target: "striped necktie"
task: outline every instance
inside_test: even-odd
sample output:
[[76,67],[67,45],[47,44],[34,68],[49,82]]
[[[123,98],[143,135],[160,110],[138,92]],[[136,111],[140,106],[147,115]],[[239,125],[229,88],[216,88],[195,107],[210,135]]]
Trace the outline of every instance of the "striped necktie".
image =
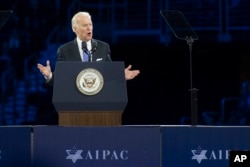
[[89,60],[89,51],[88,51],[86,42],[83,41],[82,43],[83,57],[83,62],[88,62]]
[[87,50],[84,50],[83,53],[83,62],[88,62],[89,60],[89,54]]

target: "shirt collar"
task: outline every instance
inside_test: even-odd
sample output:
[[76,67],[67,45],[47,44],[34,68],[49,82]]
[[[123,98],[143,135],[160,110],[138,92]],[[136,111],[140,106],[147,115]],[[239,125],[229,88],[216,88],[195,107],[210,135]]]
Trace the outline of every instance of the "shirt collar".
[[[92,49],[91,40],[90,40],[86,42],[88,50],[91,50]],[[82,48],[82,40],[80,40],[77,36],[77,43],[79,48]]]

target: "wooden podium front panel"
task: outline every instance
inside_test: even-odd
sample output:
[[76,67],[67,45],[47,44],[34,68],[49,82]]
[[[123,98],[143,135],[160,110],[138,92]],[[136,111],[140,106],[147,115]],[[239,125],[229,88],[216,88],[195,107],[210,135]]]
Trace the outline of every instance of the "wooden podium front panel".
[[117,126],[121,125],[122,119],[122,112],[120,111],[83,111],[85,112],[77,111],[72,111],[66,112],[68,111],[62,111],[64,112],[59,112],[59,125],[62,126]]

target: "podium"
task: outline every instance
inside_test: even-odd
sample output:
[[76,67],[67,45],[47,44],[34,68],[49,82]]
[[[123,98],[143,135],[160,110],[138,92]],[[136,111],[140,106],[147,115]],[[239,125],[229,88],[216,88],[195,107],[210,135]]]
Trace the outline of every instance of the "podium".
[[122,124],[122,114],[127,104],[127,90],[124,69],[124,63],[119,61],[85,62],[77,62],[64,61],[60,62],[56,62],[54,74],[54,81],[52,102],[59,115],[59,125],[62,126],[118,126]]

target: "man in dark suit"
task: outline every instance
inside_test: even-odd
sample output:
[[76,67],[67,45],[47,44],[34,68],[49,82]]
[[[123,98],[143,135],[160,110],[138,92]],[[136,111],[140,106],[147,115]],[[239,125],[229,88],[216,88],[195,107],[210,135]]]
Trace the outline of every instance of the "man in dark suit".
[[[57,55],[57,61],[111,61],[110,53],[110,48],[108,43],[98,40],[92,38],[93,34],[93,26],[91,18],[91,15],[87,12],[78,12],[73,16],[71,24],[72,24],[72,29],[75,34],[76,34],[76,38],[74,40],[62,45],[58,48]],[[37,65],[38,68],[45,78],[47,83],[51,85],[53,85],[53,73],[51,70],[50,63],[48,59],[45,66],[39,63]],[[125,74],[125,78],[126,80],[130,80],[136,77],[141,72],[138,70],[131,70],[132,66],[130,65],[124,70]],[[84,59],[84,51],[88,52],[88,55],[87,60]]]

